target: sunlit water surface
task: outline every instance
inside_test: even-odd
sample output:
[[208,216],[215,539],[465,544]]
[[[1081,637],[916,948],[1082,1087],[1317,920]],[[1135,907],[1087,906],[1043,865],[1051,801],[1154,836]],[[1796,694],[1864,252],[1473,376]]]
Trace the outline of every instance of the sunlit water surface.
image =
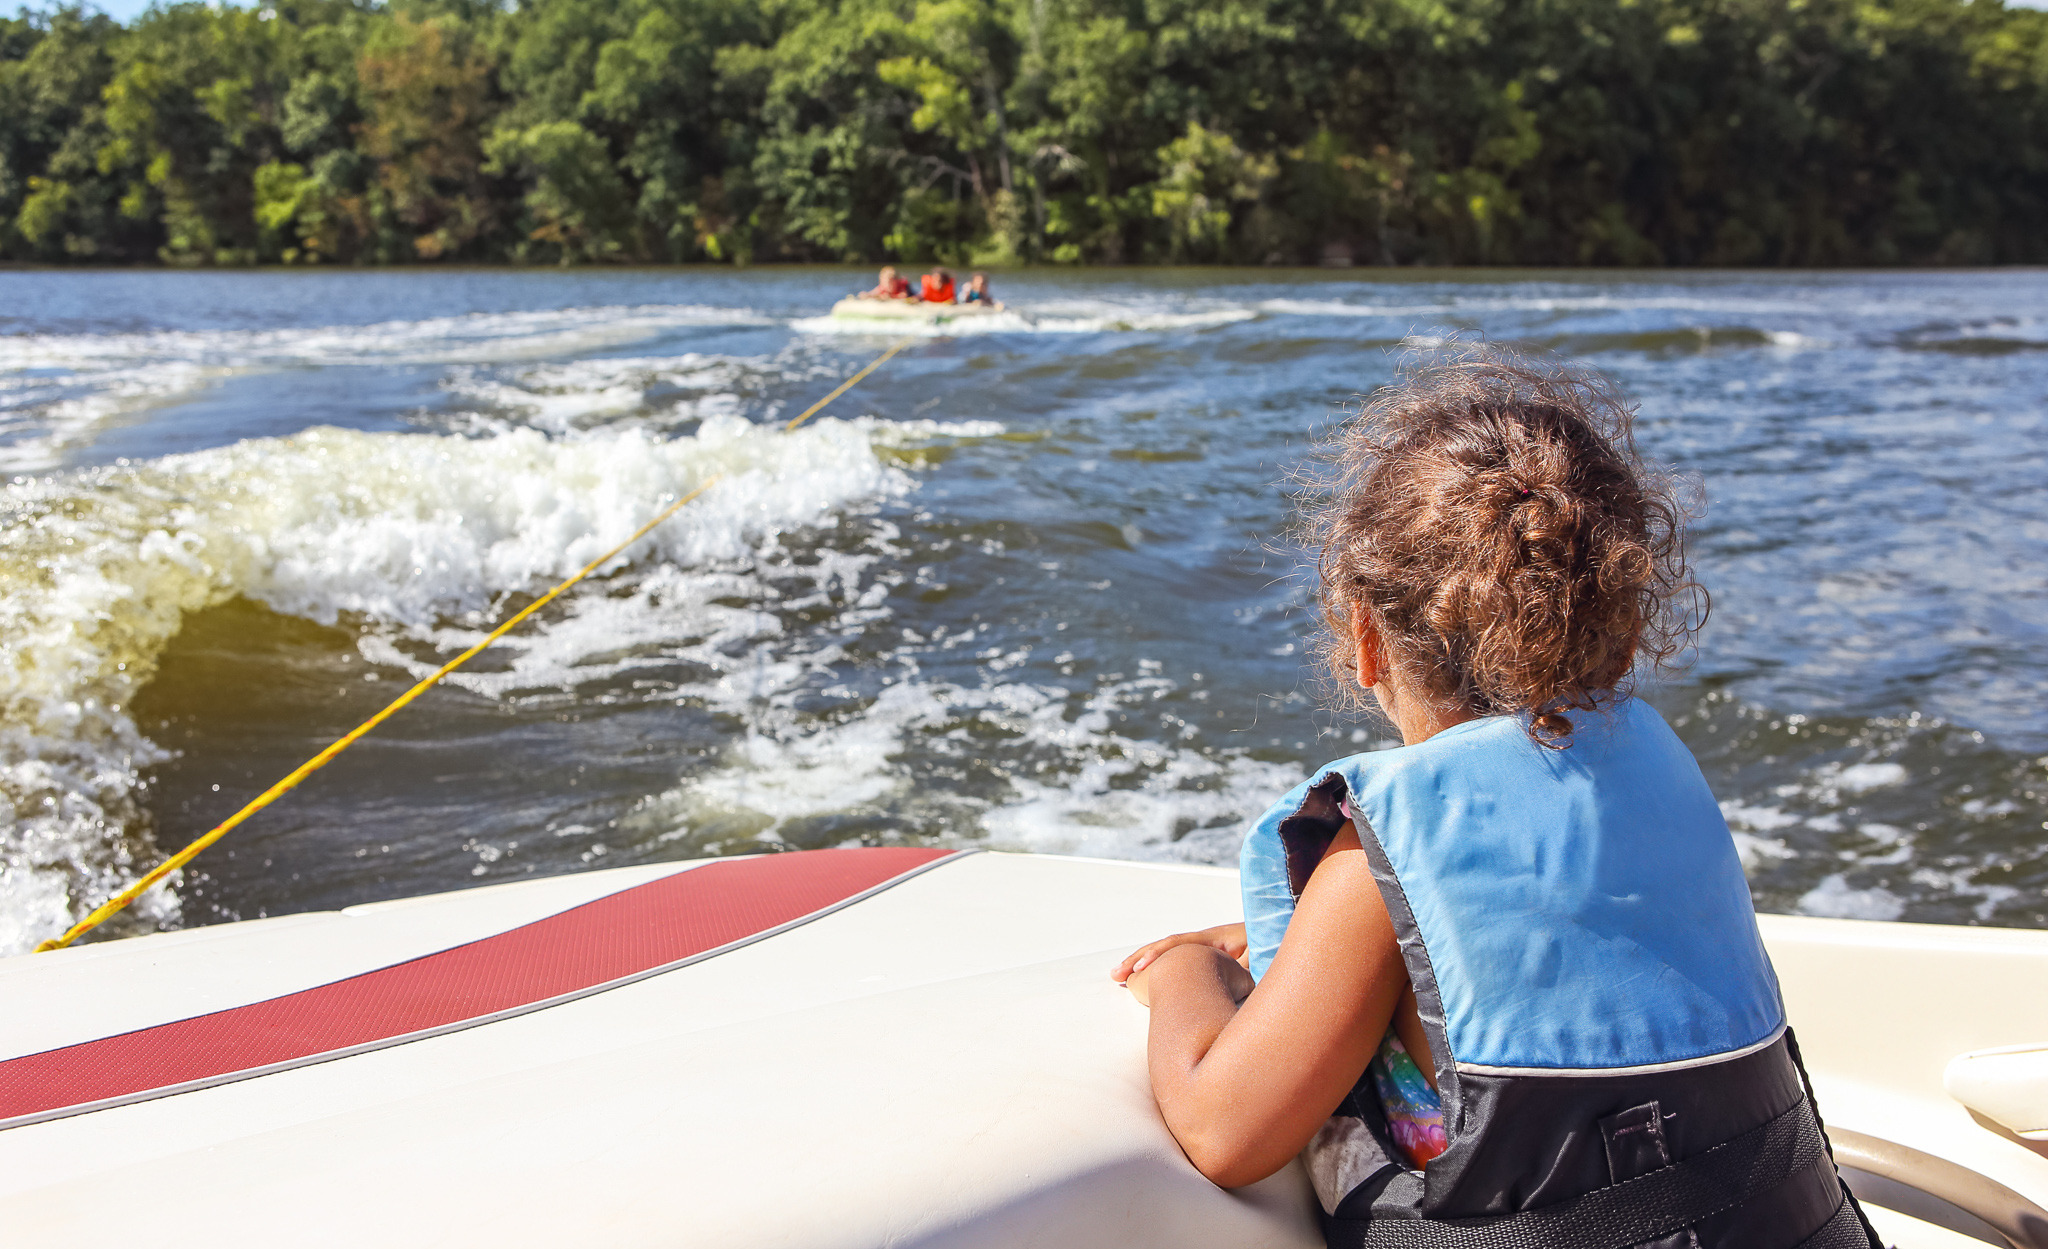
[[1010,277],[998,292],[1027,314],[920,341],[797,434],[779,425],[889,344],[818,317],[864,273],[789,269],[766,273],[0,274],[0,579],[0,950],[20,950],[223,816],[677,495],[717,472],[723,481],[662,530],[231,837],[118,929],[198,924],[592,868],[772,849],[911,842],[1227,863],[1246,820],[1317,762],[1388,742],[1389,730],[1320,711],[1303,657],[1307,593],[1283,539],[1297,502],[1288,477],[1349,401],[1389,378],[1406,348],[1455,335],[1534,345],[1594,362],[1640,400],[1646,448],[1701,479],[1710,505],[1695,550],[1715,607],[1694,668],[1651,694],[1699,756],[1737,834],[1761,907],[1826,915],[2048,926],[2048,288],[2035,273],[1722,276],[1165,273]]

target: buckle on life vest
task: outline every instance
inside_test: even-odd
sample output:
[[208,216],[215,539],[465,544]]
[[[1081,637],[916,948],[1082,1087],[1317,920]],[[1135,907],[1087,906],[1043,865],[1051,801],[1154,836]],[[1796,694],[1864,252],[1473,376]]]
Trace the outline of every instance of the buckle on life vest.
[[[1817,1117],[1803,1098],[1773,1120],[1695,1156],[1552,1205],[1502,1216],[1449,1220],[1386,1218],[1330,1220],[1330,1243],[1352,1249],[1628,1249],[1654,1242],[1757,1196],[1812,1166],[1834,1166]],[[1835,1215],[1810,1242],[1817,1248],[1868,1244],[1846,1198]],[[1841,1222],[1841,1210],[1849,1210],[1853,1238],[1829,1240],[1824,1234]],[[1655,1106],[1613,1116],[1620,1121]]]

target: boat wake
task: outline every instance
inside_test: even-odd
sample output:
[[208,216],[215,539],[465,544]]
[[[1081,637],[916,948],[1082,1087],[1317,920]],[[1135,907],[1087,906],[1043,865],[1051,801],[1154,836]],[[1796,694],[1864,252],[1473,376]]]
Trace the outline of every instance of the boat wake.
[[[876,456],[871,430],[827,420],[790,436],[733,418],[709,418],[693,436],[663,442],[635,428],[560,441],[526,429],[480,438],[318,429],[150,462],[12,483],[0,493],[0,573],[14,589],[0,605],[0,799],[12,810],[0,847],[0,950],[17,950],[54,931],[134,876],[153,851],[140,798],[145,772],[167,756],[139,732],[129,708],[187,615],[242,595],[279,612],[325,623],[347,617],[373,625],[366,646],[391,646],[393,637],[475,633],[496,618],[506,596],[535,592],[625,537],[662,503],[720,473],[724,481],[626,557],[635,565],[665,568],[666,593],[703,609],[737,570],[764,558],[782,531],[833,524],[842,512],[909,489],[909,477]],[[139,918],[158,925],[176,918],[175,890],[152,893]]]
[[583,307],[541,312],[496,312],[351,326],[318,326],[265,330],[187,330],[105,334],[0,335],[0,470],[41,471],[63,464],[65,455],[110,422],[185,398],[227,378],[257,372],[340,366],[458,365],[463,367],[545,360],[621,347],[692,327],[769,326],[776,322],[748,310],[686,305]]
[[1186,310],[1091,302],[1035,302],[1028,312],[1013,310],[935,322],[915,320],[826,316],[798,318],[789,322],[792,329],[804,334],[944,338],[1023,334],[1050,334],[1071,335],[1134,332],[1168,332],[1212,328],[1256,319],[1258,312],[1250,308],[1226,307]]
[[[924,448],[1004,434],[997,423],[821,418],[795,433],[713,413],[688,435],[666,439],[634,425],[551,435],[526,427],[466,436],[322,429],[134,464],[19,480],[0,490],[0,576],[25,589],[0,604],[0,811],[0,951],[17,952],[63,927],[160,858],[149,800],[150,775],[173,756],[139,728],[132,706],[188,617],[241,597],[293,618],[350,626],[356,652],[376,671],[417,679],[481,637],[507,610],[625,536],[666,500],[719,473],[721,483],[596,579],[493,648],[491,663],[451,675],[450,686],[550,720],[567,695],[586,705],[662,704],[716,726],[717,749],[679,764],[674,783],[583,821],[554,820],[545,859],[480,835],[464,843],[479,875],[531,871],[539,864],[761,851],[843,827],[847,836],[1205,862],[1229,861],[1244,819],[1293,779],[1290,768],[1237,749],[1158,740],[1145,726],[1200,690],[1154,664],[1065,686],[1015,678],[1026,654],[991,651],[988,623],[922,634],[894,625],[895,597],[932,591],[930,569],[879,505],[908,496]],[[110,928],[127,933],[184,923],[175,876]],[[975,678],[929,672],[963,657]]]

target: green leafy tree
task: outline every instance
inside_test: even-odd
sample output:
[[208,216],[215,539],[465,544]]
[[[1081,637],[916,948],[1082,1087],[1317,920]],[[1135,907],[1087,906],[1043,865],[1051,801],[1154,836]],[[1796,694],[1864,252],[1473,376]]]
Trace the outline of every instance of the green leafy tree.
[[100,174],[95,155],[106,139],[101,95],[115,68],[111,48],[119,29],[106,16],[70,7],[47,14],[0,20],[0,116],[8,123],[0,127],[0,254],[30,259],[127,259],[145,253],[146,242],[117,213],[112,185]]
[[[604,142],[574,121],[558,120],[523,128],[501,128],[486,142],[487,172],[517,175],[529,185],[523,201],[528,214],[527,240],[565,263],[611,258],[624,251],[631,222],[631,201]],[[525,259],[533,250],[523,246],[517,254]]]
[[502,202],[486,174],[482,139],[497,104],[492,91],[492,64],[470,34],[450,18],[418,20],[399,15],[370,24],[356,67],[363,117],[356,127],[358,148],[372,166],[366,211],[377,238],[378,259],[481,257],[498,224]]
[[1235,205],[1258,201],[1265,186],[1277,175],[1277,162],[1271,157],[1246,154],[1229,135],[1208,130],[1191,120],[1184,135],[1159,149],[1158,159],[1165,172],[1151,190],[1153,214],[1167,222],[1172,259],[1214,259],[1226,254]]
[[[980,0],[928,0],[917,5],[899,36],[906,53],[879,62],[875,70],[883,82],[915,96],[916,104],[909,118],[912,131],[938,139],[938,148],[924,148],[915,155],[930,176],[909,201],[926,197],[930,182],[944,177],[971,194],[978,212],[977,234],[989,244],[963,259],[976,263],[1013,263],[1024,249],[1023,224],[1004,100],[1006,87],[1004,67],[1014,63],[1013,40],[996,10]],[[901,217],[896,240],[915,237]],[[894,250],[920,250],[897,242]]]
[[2048,255],[2048,14],[1977,0],[524,0],[275,0],[259,8],[172,0],[124,26],[76,5],[0,19],[0,259],[49,262],[390,263],[451,259],[545,262],[941,259],[946,261],[1800,265],[2039,262]]

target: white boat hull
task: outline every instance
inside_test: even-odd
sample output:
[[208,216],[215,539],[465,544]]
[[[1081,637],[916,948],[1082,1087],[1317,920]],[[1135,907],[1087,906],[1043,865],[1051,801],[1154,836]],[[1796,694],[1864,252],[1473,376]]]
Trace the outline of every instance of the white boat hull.
[[[1237,914],[1236,874],[1224,870],[981,853],[955,858],[806,923],[633,983],[473,1027],[232,1082],[0,1130],[0,1222],[10,1243],[59,1243],[113,1226],[142,1226],[159,1246],[494,1244],[866,1246],[1318,1246],[1310,1192],[1297,1166],[1245,1191],[1218,1191],[1190,1167],[1157,1116],[1143,1066],[1146,1015],[1106,974],[1138,942]],[[1766,917],[1765,930],[1829,1125],[1889,1137],[1963,1164],[2038,1201],[2048,1200],[2048,1157],[1981,1125],[1941,1091],[1941,1067],[1957,1052],[2048,1037],[2048,934]],[[610,871],[157,936],[0,961],[0,1061],[293,993],[511,929],[701,864]],[[1941,1249],[1955,1233],[1878,1211],[1905,1249]]]

